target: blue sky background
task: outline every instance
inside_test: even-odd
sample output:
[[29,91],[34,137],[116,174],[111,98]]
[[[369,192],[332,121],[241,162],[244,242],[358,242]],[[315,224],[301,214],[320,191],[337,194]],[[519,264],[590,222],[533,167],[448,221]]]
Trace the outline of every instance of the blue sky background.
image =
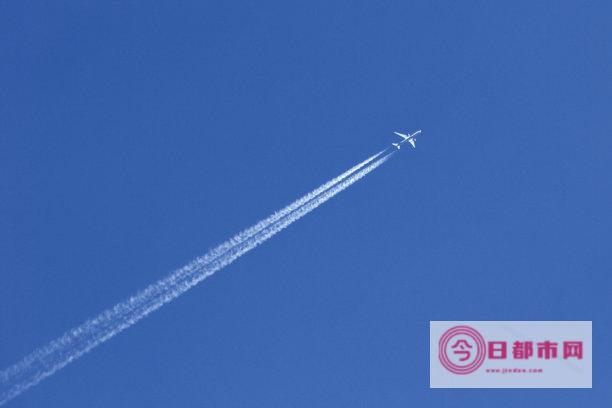
[[[612,62],[610,5],[603,1],[443,2],[83,2],[2,2],[0,11],[0,367],[12,364],[34,349],[173,270],[230,236],[394,141],[391,130],[424,128],[417,150],[402,150],[379,170],[248,255],[124,333],[12,401],[14,407],[182,406],[186,407],[441,406],[603,406],[612,400],[610,295],[612,290],[610,241],[612,196]],[[558,320],[594,320],[594,388],[590,390],[430,390],[428,374],[428,321],[433,320]]]

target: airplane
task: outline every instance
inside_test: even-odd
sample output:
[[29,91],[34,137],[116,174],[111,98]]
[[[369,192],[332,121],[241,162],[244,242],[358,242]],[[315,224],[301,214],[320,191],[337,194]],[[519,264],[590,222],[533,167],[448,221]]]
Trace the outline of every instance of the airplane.
[[407,135],[397,132],[392,132],[404,139],[401,142],[397,143],[392,143],[392,145],[396,147],[399,150],[402,144],[406,142],[407,141],[414,147],[412,148],[416,148],[416,136],[422,132],[420,129],[415,132],[409,135]]

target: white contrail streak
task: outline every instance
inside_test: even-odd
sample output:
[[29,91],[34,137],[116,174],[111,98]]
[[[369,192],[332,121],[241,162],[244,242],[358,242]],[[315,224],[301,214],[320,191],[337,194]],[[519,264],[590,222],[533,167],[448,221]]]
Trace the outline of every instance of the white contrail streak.
[[367,159],[265,219],[235,236],[184,267],[144,289],[133,296],[96,316],[33,352],[22,360],[0,372],[0,405],[2,405],[107,340],[134,324],[138,321],[191,288],[304,216],[384,163],[393,153],[380,157],[384,151]]

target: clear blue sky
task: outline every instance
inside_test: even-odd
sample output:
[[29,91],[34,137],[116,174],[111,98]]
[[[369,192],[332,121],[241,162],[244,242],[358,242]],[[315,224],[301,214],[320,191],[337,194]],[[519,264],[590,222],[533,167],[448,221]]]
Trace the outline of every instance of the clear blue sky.
[[[1,2],[0,16],[0,368],[15,362],[35,348],[157,279],[392,142],[391,130],[425,130],[417,150],[402,150],[379,170],[217,275],[13,401],[13,407],[278,407],[349,406],[420,407],[603,406],[612,400],[611,318],[612,94],[611,6],[602,1],[422,2],[89,2]],[[428,374],[428,322],[432,320],[594,320],[594,389],[587,390],[430,390]]]

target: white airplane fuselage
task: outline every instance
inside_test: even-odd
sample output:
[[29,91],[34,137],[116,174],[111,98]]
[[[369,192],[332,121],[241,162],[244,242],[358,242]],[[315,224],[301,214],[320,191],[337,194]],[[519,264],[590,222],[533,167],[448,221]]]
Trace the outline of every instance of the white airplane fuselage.
[[393,143],[391,144],[399,150],[402,147],[400,146],[406,142],[408,142],[413,146],[411,147],[416,148],[416,136],[421,133],[421,130],[417,130],[417,131],[409,135],[407,135],[397,132],[393,132],[404,139],[401,142],[397,143]]

